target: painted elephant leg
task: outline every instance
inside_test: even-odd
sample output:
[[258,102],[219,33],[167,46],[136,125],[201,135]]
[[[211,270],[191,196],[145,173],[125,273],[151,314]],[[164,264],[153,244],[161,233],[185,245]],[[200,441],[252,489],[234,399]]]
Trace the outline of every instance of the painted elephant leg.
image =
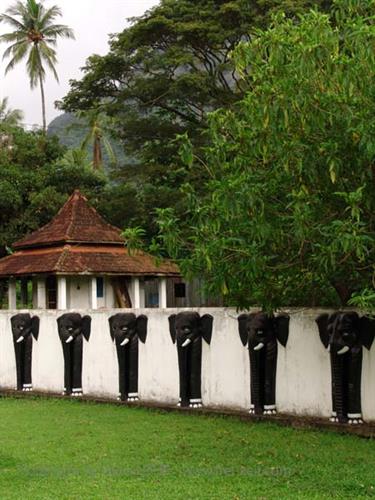
[[265,348],[265,369],[264,392],[264,414],[276,414],[276,399],[275,395],[276,385],[277,357],[278,348],[277,347],[277,340],[268,342]]
[[191,346],[183,347],[179,346],[177,347],[178,355],[179,375],[180,397],[180,406],[188,406],[190,397],[189,378],[189,357],[189,353]]
[[24,354],[24,350],[23,341],[22,343],[18,343],[14,342],[15,355],[16,363],[16,368],[17,386],[17,390],[22,390],[23,386],[23,368]]
[[330,421],[334,422],[338,422],[337,414],[335,393],[335,385],[334,381],[335,379],[333,358],[333,354],[331,353],[330,357],[331,377],[331,390],[332,410],[332,415],[330,419]]
[[24,344],[24,356],[23,360],[24,364],[23,382],[23,389],[26,391],[32,391],[32,354],[33,340],[31,335],[26,337]]
[[264,398],[264,374],[265,362],[263,349],[260,351],[254,351],[253,349],[249,349],[250,367],[250,373],[251,403],[250,413],[260,414],[263,412]]
[[70,395],[72,391],[72,343],[67,344],[63,339],[62,344],[64,359],[64,394]]
[[119,376],[119,400],[123,401],[127,399],[127,394],[126,379],[127,381],[126,372],[126,352],[127,346],[122,346],[118,343],[116,343],[117,356],[118,360]]
[[332,395],[333,407],[336,414],[336,421],[341,422],[346,422],[347,418],[346,399],[346,385],[345,362],[348,354],[339,355],[331,352],[332,376]]
[[202,356],[202,339],[203,338],[199,337],[189,346],[190,350],[190,372],[188,375],[190,379],[190,406],[194,407],[198,407],[202,406],[201,385],[201,378]]
[[82,356],[83,336],[79,334],[72,343],[72,387],[72,391],[73,395],[82,395]]
[[359,348],[357,352],[348,353],[348,376],[347,380],[348,384],[348,396],[347,407],[349,423],[357,424],[358,423],[362,423],[361,396],[361,386],[362,364],[362,348]]
[[139,355],[138,352],[139,342],[137,337],[133,337],[130,343],[127,347],[128,351],[128,398],[130,401],[134,401],[138,400],[138,359]]

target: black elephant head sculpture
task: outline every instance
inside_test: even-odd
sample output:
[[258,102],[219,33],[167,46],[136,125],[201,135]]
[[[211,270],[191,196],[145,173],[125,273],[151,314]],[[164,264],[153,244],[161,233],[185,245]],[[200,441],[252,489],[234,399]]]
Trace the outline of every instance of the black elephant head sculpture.
[[109,317],[110,333],[111,337],[116,346],[119,370],[119,400],[138,401],[138,351],[139,341],[146,343],[148,318],[144,315],[137,316],[132,313],[119,313]]
[[262,312],[241,314],[238,318],[239,335],[244,346],[247,346],[249,350],[250,368],[250,379],[251,399],[250,414],[276,414],[276,409],[275,395],[276,389],[277,347],[277,340],[285,347],[287,343],[289,330],[289,316],[285,314],[277,315],[279,316],[268,315]]
[[180,397],[179,406],[188,406],[195,408],[202,406],[201,385],[202,343],[202,338],[210,345],[212,335],[213,319],[212,315],[206,314],[201,316],[196,312],[183,312],[169,316],[169,325],[170,333],[173,343],[177,343],[177,347],[179,371],[179,375]]
[[31,315],[27,313],[20,313],[11,317],[11,323],[13,338],[15,352],[17,381],[17,390],[32,391],[32,357],[33,337],[36,341],[39,335],[39,327],[40,321],[38,316],[31,317]]
[[77,313],[65,313],[57,319],[58,329],[59,336],[62,344],[64,359],[64,390],[63,394],[77,396],[82,396],[82,369],[83,337],[88,341],[90,336],[91,328],[91,316],[82,316]]
[[370,350],[375,334],[375,320],[365,316],[360,317],[355,311],[342,312],[338,311],[332,314],[322,314],[315,319],[318,326],[320,339],[324,346],[330,351],[331,373],[332,405],[332,414],[331,421],[355,424],[362,423],[361,396],[361,386],[363,345]]

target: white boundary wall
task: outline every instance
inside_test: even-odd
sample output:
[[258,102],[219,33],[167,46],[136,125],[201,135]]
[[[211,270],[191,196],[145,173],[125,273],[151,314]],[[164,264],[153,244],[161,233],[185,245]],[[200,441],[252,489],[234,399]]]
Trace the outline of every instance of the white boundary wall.
[[[329,354],[320,342],[315,319],[323,310],[317,309],[284,310],[290,314],[289,340],[286,349],[278,344],[278,359],[276,393],[276,401],[279,412],[318,417],[331,415],[331,391]],[[248,350],[241,343],[238,332],[237,313],[235,309],[215,308],[195,309],[201,314],[210,313],[214,318],[212,339],[210,347],[203,340],[202,367],[202,397],[204,406],[248,410],[250,403],[250,383]],[[22,311],[0,311],[0,389],[14,389],[16,384],[15,357],[10,322],[11,315],[21,312],[29,312],[40,317],[39,341],[33,343],[33,362],[32,373],[34,390],[48,392],[63,392],[63,353],[57,330],[56,318],[68,311],[48,311],[44,310]],[[146,344],[139,343],[139,398],[144,401],[172,404],[177,403],[179,394],[177,352],[169,333],[168,316],[185,309],[140,309],[133,312],[148,315],[148,332]],[[108,318],[122,309],[75,311],[92,316],[91,335],[89,342],[84,341],[82,385],[84,394],[112,399],[118,396],[118,370],[116,350],[109,333]],[[362,407],[364,420],[375,421],[375,342],[371,351],[363,350],[362,388]]]

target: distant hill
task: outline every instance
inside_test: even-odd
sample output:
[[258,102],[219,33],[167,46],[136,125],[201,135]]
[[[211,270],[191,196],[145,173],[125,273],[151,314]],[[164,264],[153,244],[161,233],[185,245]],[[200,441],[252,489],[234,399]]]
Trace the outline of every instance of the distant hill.
[[[56,135],[59,139],[61,144],[65,145],[68,149],[80,148],[81,144],[88,132],[88,128],[81,119],[80,120],[70,113],[63,113],[50,122],[47,131],[48,135]],[[125,157],[121,145],[111,139],[110,142],[119,163],[124,163]],[[105,165],[109,165],[109,160],[103,147],[103,160]],[[90,147],[88,148],[89,155],[92,155]]]

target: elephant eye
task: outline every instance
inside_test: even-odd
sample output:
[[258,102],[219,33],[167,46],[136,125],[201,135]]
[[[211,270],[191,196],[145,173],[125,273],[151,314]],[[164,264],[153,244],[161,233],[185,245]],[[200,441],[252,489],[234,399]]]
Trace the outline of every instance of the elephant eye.
[[19,328],[21,331],[24,329],[24,326],[20,325]]
[[67,329],[70,333],[73,329],[73,327],[68,327]]
[[190,328],[186,327],[182,329],[184,330],[183,331],[186,333],[190,333]]
[[263,334],[263,330],[258,330],[257,333],[258,335],[262,335]]
[[347,338],[350,337],[350,333],[348,332],[344,332],[343,334],[343,338]]

